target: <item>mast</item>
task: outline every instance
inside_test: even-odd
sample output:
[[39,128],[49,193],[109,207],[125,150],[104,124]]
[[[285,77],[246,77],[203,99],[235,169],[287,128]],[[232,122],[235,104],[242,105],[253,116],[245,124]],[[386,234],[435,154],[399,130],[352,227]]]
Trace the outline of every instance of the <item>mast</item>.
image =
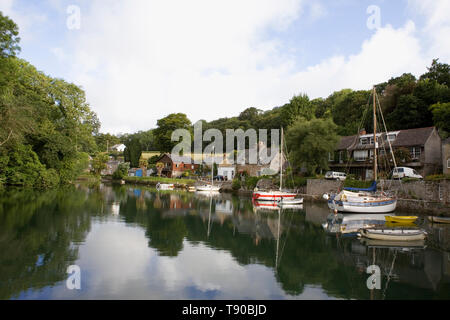
[[281,141],[280,158],[280,189],[278,190],[282,191],[282,180],[283,162],[283,140],[284,138],[283,127],[281,127]]
[[214,159],[215,153],[215,146],[213,146],[213,153],[212,157],[213,155],[212,162],[211,177],[212,187],[214,184],[213,179],[214,167],[215,157]]
[[373,136],[374,142],[374,162],[373,166],[374,176],[374,181],[377,181],[377,142],[376,133],[377,129],[376,124],[377,126],[376,119],[376,90],[374,85],[373,90],[373,110],[374,130],[374,138]]

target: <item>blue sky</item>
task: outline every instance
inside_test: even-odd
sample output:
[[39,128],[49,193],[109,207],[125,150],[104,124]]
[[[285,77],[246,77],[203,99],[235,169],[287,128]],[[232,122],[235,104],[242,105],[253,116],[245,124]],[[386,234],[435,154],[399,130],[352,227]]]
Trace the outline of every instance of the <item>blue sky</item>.
[[[208,0],[194,0],[188,1],[106,0],[0,0],[0,10],[14,19],[20,28],[22,52],[20,56],[51,76],[64,78],[85,88],[88,101],[102,123],[102,131],[115,133],[149,129],[155,126],[156,120],[172,112],[185,112],[192,122],[202,119],[210,120],[236,115],[246,107],[257,107],[264,110],[286,103],[294,94],[307,93],[311,98],[324,97],[342,88],[368,89],[374,84],[409,71],[417,76],[425,72],[434,57],[448,63],[450,58],[450,0],[406,0],[384,1],[337,0],[333,1],[281,0],[214,1]],[[371,15],[367,10],[370,5],[380,9],[380,28],[370,30],[366,24]],[[69,29],[66,21],[75,17],[68,7],[74,4],[80,11],[79,28]]]

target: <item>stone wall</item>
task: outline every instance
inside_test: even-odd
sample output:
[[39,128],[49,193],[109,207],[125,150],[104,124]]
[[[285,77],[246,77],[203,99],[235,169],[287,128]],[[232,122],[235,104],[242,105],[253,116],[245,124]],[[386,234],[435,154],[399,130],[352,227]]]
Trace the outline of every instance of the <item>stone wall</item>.
[[[422,200],[434,202],[438,202],[446,204],[450,204],[450,180],[434,181],[420,181],[402,182],[395,180],[381,180],[378,185],[378,187],[388,191],[396,191],[399,198],[403,199]],[[342,182],[338,181],[319,179],[308,179],[307,183],[306,194],[314,196],[321,196],[325,193],[335,192],[343,186]]]
[[388,190],[397,191],[399,198],[409,199],[430,201],[439,202],[443,203],[450,204],[450,180],[434,181],[419,181],[403,182],[391,180],[382,180],[379,186],[384,183],[384,187]]
[[321,196],[326,193],[337,192],[338,189],[342,188],[343,184],[341,181],[330,180],[320,179],[309,179],[308,178],[307,183],[306,193],[309,195],[317,196]]

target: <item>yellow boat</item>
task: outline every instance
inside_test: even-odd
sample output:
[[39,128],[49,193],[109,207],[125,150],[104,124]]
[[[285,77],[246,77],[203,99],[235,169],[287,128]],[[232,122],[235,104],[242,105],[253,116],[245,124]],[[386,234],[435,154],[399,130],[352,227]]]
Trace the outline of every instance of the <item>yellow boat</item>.
[[415,222],[418,218],[418,216],[385,216],[385,218],[387,222],[396,223],[411,223]]

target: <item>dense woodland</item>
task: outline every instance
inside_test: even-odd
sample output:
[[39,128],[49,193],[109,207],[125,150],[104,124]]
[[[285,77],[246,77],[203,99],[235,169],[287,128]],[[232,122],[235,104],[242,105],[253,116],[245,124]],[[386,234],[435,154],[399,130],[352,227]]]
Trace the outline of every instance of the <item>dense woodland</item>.
[[[108,158],[105,154],[113,144],[124,143],[127,147],[124,153],[125,160],[133,167],[139,166],[139,160],[142,150],[170,152],[175,143],[169,140],[174,129],[183,128],[193,131],[193,124],[184,113],[171,114],[157,121],[157,127],[149,130],[117,135],[99,133],[100,122],[86,100],[84,91],[78,86],[60,79],[53,78],[39,71],[29,63],[16,57],[20,51],[18,26],[0,11],[0,184],[45,188],[72,182],[89,164],[89,155],[93,157],[93,171],[98,174]],[[250,106],[235,117],[223,118],[208,122],[202,119],[203,129],[216,128],[224,134],[226,129],[274,129],[285,128],[288,147],[291,152],[291,159],[295,165],[304,167],[312,174],[328,168],[327,154],[332,151],[341,136],[357,134],[359,127],[371,132],[373,120],[370,112],[366,112],[371,93],[369,89],[361,91],[346,89],[335,92],[326,98],[311,99],[305,94],[296,95],[286,104],[264,111],[268,106]],[[432,126],[436,126],[443,138],[449,137],[450,128],[450,66],[435,59],[426,73],[418,78],[411,74],[403,74],[376,86],[388,130],[394,130]]]

